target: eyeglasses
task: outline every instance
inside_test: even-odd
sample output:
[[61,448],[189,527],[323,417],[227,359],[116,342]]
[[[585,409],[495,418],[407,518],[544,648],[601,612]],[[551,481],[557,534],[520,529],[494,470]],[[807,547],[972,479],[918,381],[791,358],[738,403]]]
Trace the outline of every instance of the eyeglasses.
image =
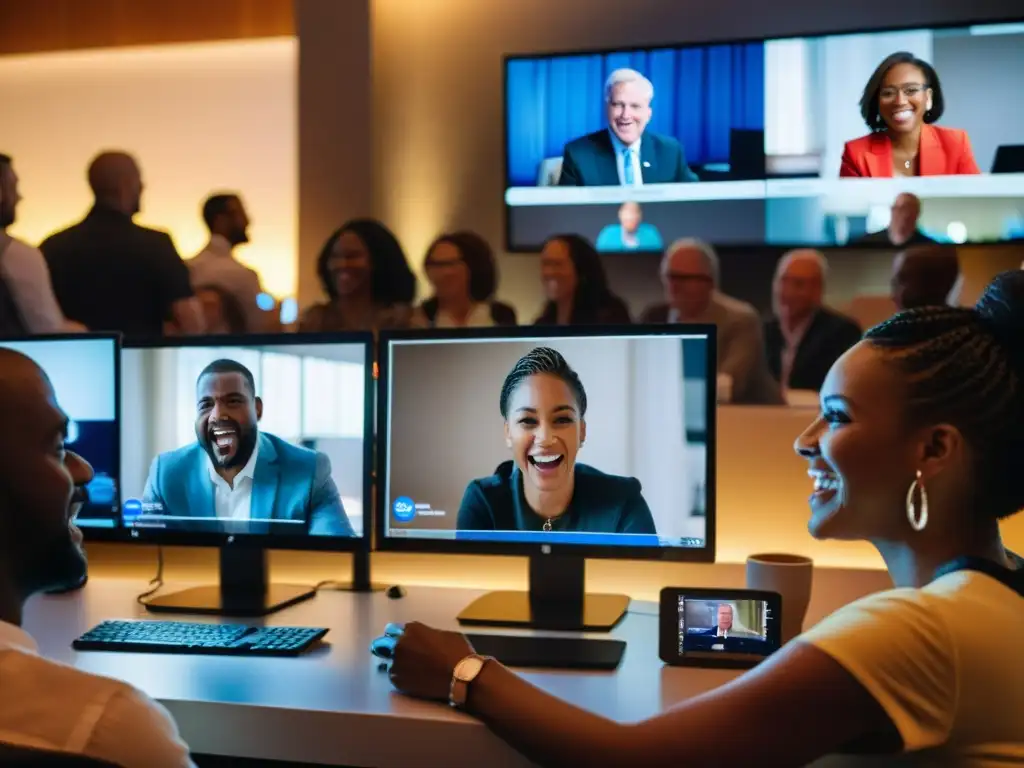
[[902,86],[882,88],[879,93],[879,97],[880,101],[892,101],[896,99],[900,92],[908,99],[912,99],[920,95],[927,89],[927,85],[923,84],[907,84]]

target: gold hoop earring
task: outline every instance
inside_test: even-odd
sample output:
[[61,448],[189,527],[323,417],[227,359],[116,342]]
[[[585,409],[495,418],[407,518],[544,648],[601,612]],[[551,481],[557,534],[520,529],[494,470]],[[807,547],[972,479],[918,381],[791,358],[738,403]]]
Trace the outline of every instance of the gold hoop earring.
[[[917,470],[915,478],[908,490],[906,498],[906,511],[908,522],[915,531],[919,532],[924,530],[928,522],[928,502],[927,493],[922,478],[921,470]],[[915,504],[915,491],[919,491],[920,499],[920,505]]]

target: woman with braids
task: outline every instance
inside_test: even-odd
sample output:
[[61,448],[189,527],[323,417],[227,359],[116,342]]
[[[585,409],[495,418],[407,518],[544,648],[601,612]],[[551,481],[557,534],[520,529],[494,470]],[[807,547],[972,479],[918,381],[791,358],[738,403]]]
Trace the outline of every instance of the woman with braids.
[[651,534],[657,532],[638,479],[607,474],[575,460],[586,438],[587,395],[579,377],[557,350],[539,346],[520,359],[507,375],[499,399],[506,443],[514,459],[501,463],[493,475],[469,483],[458,512],[457,525],[459,530],[542,531]]
[[445,700],[456,689],[462,707],[527,756],[545,766],[801,766],[832,753],[848,753],[877,766],[878,754],[894,756],[883,764],[990,768],[1024,764],[1024,569],[1001,542],[998,521],[1020,511],[1024,500],[1024,272],[997,275],[974,309],[936,307],[907,310],[874,328],[834,364],[821,390],[821,413],[796,441],[796,451],[807,460],[814,485],[809,530],[815,538],[871,541],[883,557],[896,587],[843,607],[737,680],[644,721],[621,725],[568,704],[534,687],[492,659],[463,665],[454,686],[453,670],[474,651],[462,635],[415,624],[389,627],[392,683],[400,690],[416,697]]

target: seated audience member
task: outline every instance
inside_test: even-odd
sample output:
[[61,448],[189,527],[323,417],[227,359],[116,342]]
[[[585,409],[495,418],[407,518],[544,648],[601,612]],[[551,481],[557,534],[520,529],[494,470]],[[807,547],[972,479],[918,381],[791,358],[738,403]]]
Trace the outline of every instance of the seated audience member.
[[753,306],[718,292],[719,264],[717,255],[711,246],[699,240],[683,239],[675,242],[667,250],[661,264],[661,275],[667,302],[651,306],[642,314],[641,323],[705,323],[718,327],[718,374],[728,376],[731,388],[730,402],[745,404],[782,404],[781,390],[769,372],[765,352],[761,319]]
[[861,115],[871,132],[845,144],[840,171],[840,177],[882,177],[954,175],[975,175],[980,173],[965,130],[933,125],[943,116],[945,101],[937,73],[931,65],[908,52],[897,52],[884,59],[869,78],[860,101]]
[[317,272],[328,301],[308,308],[299,319],[299,330],[304,332],[371,331],[408,328],[413,324],[413,302],[416,290],[416,280],[400,244],[391,231],[378,221],[370,219],[357,219],[346,223],[329,237],[318,258]]
[[[256,394],[253,374],[237,361],[222,359],[210,363],[200,374],[197,381],[196,443],[158,455],[152,462],[143,495],[143,503],[177,519],[170,522],[153,519],[175,529],[235,533],[267,533],[293,531],[291,523],[277,532],[270,528],[274,520],[305,521],[310,535],[355,536],[331,473],[331,463],[326,454],[291,444],[259,429],[264,403]],[[181,521],[191,516],[195,521]]]
[[[227,292],[221,285],[196,285],[195,292],[203,311],[206,334],[220,334],[241,335],[250,332],[250,326],[235,296]],[[267,324],[265,319],[260,319],[265,328]]]
[[165,322],[173,322],[182,333],[190,334],[203,332],[202,311],[192,291],[188,270],[167,233],[135,225],[132,219],[140,210],[142,184],[140,171],[134,159],[123,152],[105,152],[93,159],[88,171],[88,180],[95,199],[94,205],[83,221],[49,237],[40,246],[49,266],[55,295],[66,316],[96,331],[118,331],[128,337],[154,337],[162,335]]
[[534,325],[566,325],[627,324],[631,322],[628,309],[623,301],[611,291],[604,268],[594,247],[583,237],[573,234],[553,236],[545,243],[541,253],[541,276],[546,302]]
[[917,246],[898,253],[894,259],[891,283],[891,294],[896,307],[901,310],[930,306],[944,306],[955,304],[962,282],[958,256],[955,247],[934,245],[930,246]]
[[603,228],[599,234],[595,248],[600,252],[661,252],[664,247],[661,235],[655,226],[642,220],[642,210],[637,202],[625,202],[618,211],[619,224],[612,224]]
[[821,252],[807,249],[792,251],[782,257],[777,267],[773,283],[774,317],[765,323],[764,331],[769,370],[785,389],[818,391],[832,364],[848,349],[860,340],[862,331],[855,321],[824,306],[823,297],[828,264]]
[[93,473],[87,462],[63,446],[67,421],[44,372],[28,358],[9,349],[0,349],[0,741],[12,745],[87,756],[126,768],[192,768],[189,753],[166,709],[125,683],[50,661],[39,653],[35,640],[21,627],[24,604],[34,595],[81,584],[87,572],[81,532],[74,523]]
[[463,231],[440,236],[429,248],[424,263],[426,275],[434,290],[434,295],[422,303],[417,310],[416,325],[443,328],[466,327],[512,326],[517,324],[515,310],[507,304],[493,300],[497,285],[497,269],[493,253],[487,242],[474,232]]
[[212,286],[233,297],[234,302],[243,313],[244,324],[239,333],[264,331],[266,323],[265,312],[258,306],[258,296],[264,292],[258,273],[237,260],[232,252],[235,247],[249,242],[248,227],[250,222],[240,197],[233,193],[212,195],[203,204],[202,215],[210,234],[210,240],[203,250],[188,261],[192,285]]
[[607,127],[570,141],[564,148],[562,169],[559,182],[560,186],[633,186],[647,184],[692,182],[699,181],[697,175],[689,168],[682,145],[675,137],[645,131],[652,116],[653,85],[644,75],[632,69],[623,68],[613,71],[606,80],[603,93]]
[[892,205],[890,222],[887,228],[864,236],[855,241],[852,245],[871,245],[897,247],[934,243],[933,239],[924,234],[918,227],[918,221],[921,210],[921,204],[918,197],[910,193],[902,193],[895,198]]
[[655,534],[655,524],[637,479],[608,474],[576,460],[586,437],[587,396],[581,379],[557,350],[539,346],[520,359],[507,375],[500,394],[500,412],[505,422],[504,435],[513,459],[502,463],[492,475],[469,482],[456,518],[459,530],[539,531]]
[[21,199],[18,189],[18,177],[14,170],[12,160],[9,156],[0,153],[0,334],[10,336],[85,331],[84,326],[65,319],[53,293],[49,270],[41,251],[6,233],[6,229],[15,222],[17,206]]
[[809,533],[818,539],[871,541],[885,561],[896,588],[864,597],[836,611],[735,681],[639,722],[618,723],[567,703],[526,681],[493,659],[478,659],[474,672],[459,664],[475,653],[464,635],[416,624],[389,625],[379,651],[393,659],[388,677],[399,690],[412,696],[449,703],[478,718],[532,762],[545,766],[802,766],[836,753],[848,753],[850,764],[875,765],[882,756],[897,757],[884,765],[1015,766],[1024,752],[1024,674],[1020,647],[1024,631],[1024,570],[1001,542],[999,521],[1024,509],[1024,274],[1016,271],[996,276],[975,308],[933,307],[904,312],[871,330],[835,363],[821,390],[822,411],[796,440],[795,449],[807,462],[816,488],[810,500]]

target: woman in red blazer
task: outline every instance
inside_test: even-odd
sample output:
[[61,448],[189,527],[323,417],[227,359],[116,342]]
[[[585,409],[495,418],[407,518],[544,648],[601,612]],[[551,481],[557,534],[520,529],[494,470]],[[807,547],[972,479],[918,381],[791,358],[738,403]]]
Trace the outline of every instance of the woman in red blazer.
[[966,131],[933,125],[943,114],[944,102],[938,75],[932,66],[910,53],[898,52],[886,58],[869,79],[860,102],[861,114],[873,132],[845,144],[840,171],[840,177],[881,177],[980,174]]

